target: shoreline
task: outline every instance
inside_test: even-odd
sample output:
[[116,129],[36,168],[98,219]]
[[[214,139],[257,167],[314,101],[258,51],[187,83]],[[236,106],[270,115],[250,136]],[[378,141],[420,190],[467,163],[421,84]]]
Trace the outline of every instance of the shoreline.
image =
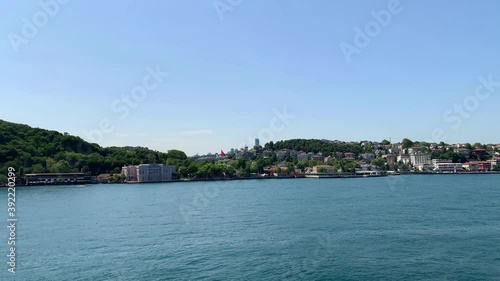
[[[473,172],[451,173],[402,173],[395,175],[386,174],[378,175],[351,175],[353,174],[340,175],[333,177],[304,177],[265,177],[243,178],[226,178],[204,179],[178,179],[169,181],[149,182],[134,182],[112,183],[93,183],[89,186],[96,185],[103,185],[126,184],[143,184],[166,183],[192,182],[215,181],[233,181],[256,180],[273,180],[296,179],[342,179],[365,178],[395,177],[408,175],[412,176],[425,175],[490,175],[499,175],[500,172],[494,171],[488,172]],[[78,186],[83,184],[60,184],[38,185],[24,185],[16,184],[16,187],[23,187],[27,186],[36,187],[52,186],[65,185],[71,185]],[[7,185],[1,185],[0,188],[7,188]],[[82,186],[88,186],[87,184]]]

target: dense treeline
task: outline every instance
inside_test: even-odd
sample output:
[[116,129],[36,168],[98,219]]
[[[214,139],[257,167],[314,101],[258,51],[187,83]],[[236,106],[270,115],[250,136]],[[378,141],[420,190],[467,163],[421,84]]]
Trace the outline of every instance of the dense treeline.
[[[275,153],[265,156],[265,150],[271,150],[290,149],[298,151],[317,153],[321,152],[325,156],[334,156],[327,163],[336,171],[351,172],[360,167],[361,153],[374,153],[374,147],[370,142],[349,143],[310,139],[294,139],[267,143],[262,147],[256,147],[253,156],[248,159],[237,158],[234,154],[230,156],[222,162],[215,159],[198,161],[187,157],[184,152],[177,150],[170,150],[166,153],[156,151],[141,147],[101,147],[97,144],[89,143],[79,137],[60,133],[56,131],[46,130],[0,120],[0,183],[6,183],[7,167],[16,167],[18,176],[28,173],[52,173],[85,172],[97,175],[104,173],[119,174],[123,165],[132,165],[154,163],[177,165],[175,176],[182,178],[200,179],[213,178],[244,177],[264,173],[271,166],[281,163],[279,170],[286,168],[287,172],[323,164],[323,162],[310,160],[302,162],[289,154],[283,159],[278,159]],[[479,143],[465,145],[466,149],[483,148],[488,149],[487,154],[483,156],[472,155],[467,158],[444,143],[440,143],[441,150],[432,150],[430,144],[405,139],[401,142],[404,149],[412,148],[424,153],[431,154],[433,158],[451,160],[456,163],[462,163],[472,159],[484,160],[490,158],[497,150]],[[371,160],[371,164],[386,170],[400,170],[407,171],[412,168],[407,164],[397,163],[388,166],[386,160],[379,153],[375,158]],[[357,155],[356,159],[349,160],[343,159],[338,153],[352,152]],[[379,144],[386,145],[391,144],[386,139]]]
[[321,140],[315,139],[292,139],[290,140],[279,141],[275,143],[271,142],[268,145],[267,143],[265,148],[272,149],[291,149],[299,151],[312,152],[316,153],[321,152],[324,156],[329,156],[336,152],[343,152],[341,153],[352,152],[358,154],[363,152],[362,146],[358,143],[350,144],[352,143],[341,143],[329,142]]
[[[88,172],[94,175],[104,173],[119,174],[123,165],[147,163],[163,163],[177,166],[176,175],[182,178],[211,178],[241,176],[247,176],[254,173],[263,173],[265,168],[280,162],[274,153],[268,158],[263,157],[262,151],[270,148],[274,150],[285,148],[313,152],[322,152],[325,156],[337,152],[352,152],[359,153],[363,150],[359,144],[332,143],[319,140],[309,140],[299,139],[266,144],[264,148],[258,148],[256,158],[251,160],[237,159],[233,155],[224,163],[213,160],[203,161],[194,161],[188,158],[184,152],[177,150],[169,150],[167,154],[145,148],[121,147],[113,147],[103,148],[96,144],[89,143],[79,137],[52,131],[4,121],[0,120],[0,182],[6,182],[7,168],[12,166],[18,168],[18,175],[29,173],[49,173]],[[292,172],[295,167],[301,169],[322,163],[314,161],[298,162],[297,158],[292,158],[288,156],[286,160],[288,170]],[[352,162],[339,161],[331,164],[345,171],[352,171],[357,164]]]
[[0,177],[7,174],[8,167],[18,167],[18,173],[73,172],[89,172],[94,175],[105,173],[119,173],[123,164],[157,163],[180,164],[184,160],[188,159],[183,152],[175,150],[164,153],[144,148],[123,148],[113,147],[103,148],[96,144],[89,143],[78,137],[53,131],[35,128],[25,125],[8,122],[0,120]]

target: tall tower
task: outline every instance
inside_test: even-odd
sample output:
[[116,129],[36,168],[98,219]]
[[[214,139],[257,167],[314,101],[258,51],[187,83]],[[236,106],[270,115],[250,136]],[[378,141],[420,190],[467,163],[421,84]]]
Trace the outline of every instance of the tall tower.
[[258,138],[255,138],[255,145],[256,147],[260,146],[260,142]]

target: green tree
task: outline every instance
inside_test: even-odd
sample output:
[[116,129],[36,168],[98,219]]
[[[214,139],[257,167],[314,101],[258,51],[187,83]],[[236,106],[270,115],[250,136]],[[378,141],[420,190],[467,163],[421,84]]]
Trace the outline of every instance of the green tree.
[[47,158],[46,161],[46,167],[47,171],[52,171],[57,162],[53,159],[51,158]]
[[473,149],[484,149],[484,146],[480,143],[476,143],[473,145]]
[[235,168],[229,165],[226,165],[225,168],[224,172],[226,177],[232,177],[236,174],[236,170],[234,169]]
[[187,159],[185,152],[179,150],[173,149],[171,150],[169,150],[166,156],[168,158],[172,158],[184,160]]
[[184,166],[182,166],[177,169],[177,171],[178,175],[182,178],[188,178],[189,174],[188,171],[188,167]]
[[378,167],[382,167],[386,164],[386,160],[385,158],[377,157],[378,158],[374,158],[371,162],[371,165],[374,165]]
[[409,148],[413,146],[413,141],[409,140],[411,139],[405,138],[404,138],[402,142],[402,145],[404,149],[405,149]]
[[199,178],[207,178],[211,176],[212,172],[212,165],[211,163],[207,163],[199,167],[197,172],[196,175]]
[[191,162],[187,167],[187,177],[191,177],[195,176],[199,168],[198,167],[194,162]]
[[273,164],[277,162],[278,161],[276,153],[272,153],[271,160]]
[[382,140],[381,144],[383,145],[387,145],[391,144],[391,142],[385,139],[383,140]]
[[71,166],[70,166],[68,162],[64,160],[60,160],[54,165],[52,167],[50,171],[53,173],[68,173],[72,172]]
[[255,161],[251,161],[250,168],[250,172],[253,173],[257,173],[259,170],[259,166],[257,162]]
[[36,164],[32,166],[32,173],[45,173],[46,171],[47,170],[43,167],[44,166],[40,164]]
[[298,162],[297,164],[297,168],[303,170],[304,170],[306,166],[305,166],[304,162]]

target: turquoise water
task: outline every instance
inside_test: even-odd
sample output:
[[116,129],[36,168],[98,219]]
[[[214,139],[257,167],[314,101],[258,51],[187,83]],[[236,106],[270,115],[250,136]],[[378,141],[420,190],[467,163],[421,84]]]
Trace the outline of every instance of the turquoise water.
[[[431,175],[352,179],[302,179],[175,183],[132,185],[113,185],[38,187],[18,187],[17,192],[17,274],[7,273],[7,228],[1,227],[0,249],[4,260],[0,280],[310,280],[500,280],[500,175]],[[1,189],[2,211],[6,220],[7,189]]]

